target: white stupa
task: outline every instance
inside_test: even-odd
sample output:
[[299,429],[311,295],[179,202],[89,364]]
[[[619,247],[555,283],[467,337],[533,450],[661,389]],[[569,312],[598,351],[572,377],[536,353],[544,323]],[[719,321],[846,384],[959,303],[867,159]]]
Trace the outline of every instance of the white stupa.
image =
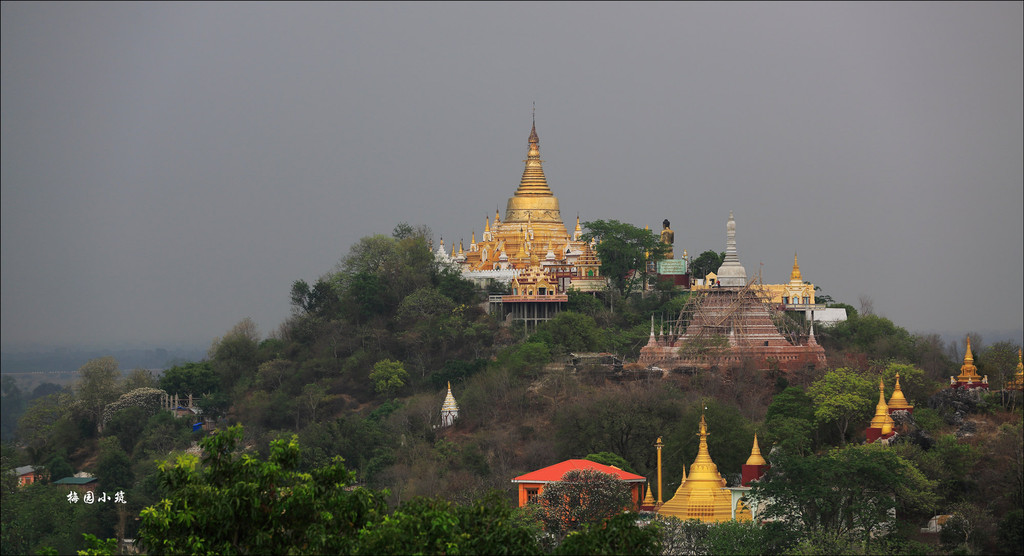
[[741,264],[738,258],[736,246],[735,233],[735,221],[731,210],[727,224],[727,246],[724,260],[717,273],[718,282],[721,287],[745,287],[747,284],[747,275],[745,269]]
[[441,427],[447,427],[452,425],[458,416],[458,406],[451,390],[450,382],[448,382],[448,390],[444,401],[442,405],[441,418]]

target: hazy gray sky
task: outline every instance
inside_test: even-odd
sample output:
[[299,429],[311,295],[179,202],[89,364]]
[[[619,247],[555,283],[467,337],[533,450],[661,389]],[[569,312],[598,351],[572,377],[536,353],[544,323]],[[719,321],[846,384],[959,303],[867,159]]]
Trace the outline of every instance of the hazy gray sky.
[[658,229],[663,218],[671,219],[677,251],[725,250],[725,219],[734,210],[740,260],[768,282],[787,282],[795,250],[804,276],[837,299],[856,305],[863,294],[873,298],[875,310],[911,330],[1023,329],[1024,192],[1024,28],[1021,3],[596,3],[112,4],[2,3],[2,349],[13,350],[42,345],[206,344],[248,315],[268,334],[289,314],[289,287],[295,279],[313,280],[330,269],[362,235],[389,233],[398,221],[427,225],[447,240],[469,237],[515,191],[522,171],[533,101],[547,177],[567,219],[616,219]]

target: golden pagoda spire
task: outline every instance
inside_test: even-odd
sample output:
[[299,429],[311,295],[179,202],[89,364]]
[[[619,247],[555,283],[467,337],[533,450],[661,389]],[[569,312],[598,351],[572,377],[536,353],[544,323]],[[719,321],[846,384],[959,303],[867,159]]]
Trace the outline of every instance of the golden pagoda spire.
[[798,264],[797,254],[795,252],[794,257],[794,261],[793,268],[791,274],[791,282],[796,283],[802,283],[802,278],[800,270]]
[[977,368],[973,362],[974,360],[971,348],[970,337],[968,336],[965,356],[963,366],[962,364],[960,374],[956,379],[958,383],[980,383],[982,378],[977,372]]
[[491,230],[490,231],[489,217],[485,217],[485,233],[489,233]]
[[887,405],[891,411],[912,409],[914,407],[909,404],[901,390],[899,379],[900,377],[898,372],[895,377],[895,382],[894,391]]
[[884,383],[882,379],[880,379],[879,388],[879,400],[876,406],[875,414],[870,423],[870,428],[882,429],[884,434],[887,424],[891,428],[892,424],[894,423],[888,412],[888,407],[884,398]]
[[506,213],[506,220],[512,222],[523,222],[532,214],[538,222],[550,224],[558,223],[563,227],[557,198],[553,194],[547,183],[540,158],[539,139],[534,121],[528,141],[529,145],[527,158],[523,161],[525,165],[520,184],[513,197],[509,198]]
[[746,465],[767,465],[766,460],[762,456],[759,447],[756,434],[755,432],[752,450],[750,455],[747,461],[746,460]]

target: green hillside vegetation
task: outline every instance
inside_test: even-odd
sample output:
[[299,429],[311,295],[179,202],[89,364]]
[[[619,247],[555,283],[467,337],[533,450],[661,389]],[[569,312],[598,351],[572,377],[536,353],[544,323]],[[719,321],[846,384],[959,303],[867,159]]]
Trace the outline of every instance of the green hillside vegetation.
[[[19,488],[4,474],[1,552],[29,554],[49,546],[64,554],[91,546],[83,537],[136,538],[151,553],[215,552],[378,553],[498,552],[501,546],[519,553],[654,553],[682,548],[700,553],[1017,553],[1020,548],[1024,477],[1020,396],[995,392],[1013,373],[1018,345],[972,343],[980,373],[989,375],[993,391],[968,407],[930,401],[958,371],[957,355],[936,336],[915,336],[883,317],[863,312],[815,333],[828,354],[829,368],[788,373],[741,368],[654,377],[609,366],[572,366],[570,353],[607,352],[634,362],[650,333],[651,318],[675,318],[689,295],[664,289],[630,295],[570,293],[567,310],[528,335],[521,325],[503,325],[482,307],[488,293],[437,263],[428,245],[429,230],[399,224],[392,235],[364,237],[327,273],[311,283],[297,279],[288,293],[294,312],[266,336],[247,318],[213,341],[205,360],[178,365],[155,377],[136,371],[123,378],[116,361],[108,357],[86,363],[75,387],[29,397],[4,380],[4,413],[19,416],[12,441],[3,444],[3,469],[32,464],[50,470],[42,484]],[[584,526],[579,533],[552,537],[532,510],[513,509],[515,476],[571,458],[625,462],[657,488],[655,439],[663,437],[663,499],[669,500],[697,452],[700,414],[707,418],[709,452],[730,486],[737,483],[757,431],[764,455],[787,474],[769,475],[762,487],[794,510],[771,524],[704,524],[660,519],[645,527],[621,519]],[[906,397],[917,406],[900,442],[888,448],[861,445],[884,377],[888,398],[897,371]],[[49,483],[77,470],[93,473],[106,493],[124,491],[127,504],[71,504]],[[155,404],[153,389],[196,399],[204,420],[221,431],[212,435]],[[440,408],[448,382],[459,404],[459,418],[453,427],[440,428]],[[943,537],[918,533],[934,514],[954,514]],[[896,524],[886,523],[889,507],[896,510]]]

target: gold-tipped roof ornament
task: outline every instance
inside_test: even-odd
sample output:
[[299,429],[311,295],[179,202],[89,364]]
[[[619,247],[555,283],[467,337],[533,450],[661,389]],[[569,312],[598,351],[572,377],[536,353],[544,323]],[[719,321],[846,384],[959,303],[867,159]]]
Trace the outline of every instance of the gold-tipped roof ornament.
[[799,268],[797,255],[795,252],[794,257],[794,261],[793,268],[791,272],[791,282],[795,282],[802,283],[802,278],[801,273]]

